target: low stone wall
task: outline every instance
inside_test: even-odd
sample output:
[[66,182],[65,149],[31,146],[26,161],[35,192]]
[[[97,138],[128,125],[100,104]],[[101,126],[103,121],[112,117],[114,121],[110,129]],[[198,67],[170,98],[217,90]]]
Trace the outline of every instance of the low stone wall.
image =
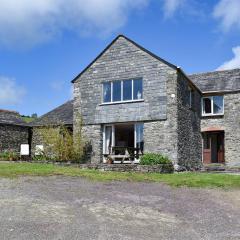
[[[174,171],[173,165],[169,164],[151,165],[128,164],[80,164],[68,162],[62,162],[42,161],[27,161],[27,162],[31,163],[52,164],[60,166],[65,166],[76,167],[82,169],[89,169],[103,171],[109,171],[124,172],[128,172],[155,173],[173,173]],[[13,164],[14,162],[21,163],[26,163],[26,161],[14,161]]]
[[170,164],[152,165],[148,165],[128,164],[82,164],[78,166],[83,169],[92,169],[104,171],[108,171],[127,172],[138,172],[147,173],[145,172],[154,173],[173,173],[174,169],[172,165]]

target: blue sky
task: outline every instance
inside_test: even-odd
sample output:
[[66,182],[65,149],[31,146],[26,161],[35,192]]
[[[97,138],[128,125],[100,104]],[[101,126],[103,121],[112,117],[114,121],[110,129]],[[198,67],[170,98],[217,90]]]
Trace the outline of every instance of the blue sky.
[[204,72],[219,69],[227,69],[240,67],[240,0],[132,0],[43,0],[39,1],[25,0],[0,0],[1,13],[0,18],[0,109],[11,109],[27,115],[32,113],[43,114],[72,98],[71,81],[78,73],[104,49],[109,42],[119,34],[125,35],[156,54],[176,65],[181,66],[186,73]]

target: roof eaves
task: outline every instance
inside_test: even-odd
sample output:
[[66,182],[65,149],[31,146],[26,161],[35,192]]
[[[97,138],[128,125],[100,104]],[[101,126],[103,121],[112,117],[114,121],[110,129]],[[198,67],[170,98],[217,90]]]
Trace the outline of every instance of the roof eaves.
[[204,91],[201,93],[205,94],[209,94],[214,93],[212,94],[217,93],[233,93],[240,92],[240,89],[236,89],[234,90],[220,90],[208,91]]
[[199,87],[191,80],[188,76],[181,68],[182,67],[177,67],[177,70],[181,72],[187,79],[196,89],[201,95],[203,93]]

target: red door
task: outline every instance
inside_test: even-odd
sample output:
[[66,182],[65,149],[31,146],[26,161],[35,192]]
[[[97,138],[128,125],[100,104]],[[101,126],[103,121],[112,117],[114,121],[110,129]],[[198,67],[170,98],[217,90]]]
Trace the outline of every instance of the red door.
[[218,162],[220,163],[224,163],[224,134],[223,132],[219,134],[218,135]]
[[211,136],[209,134],[205,133],[203,135],[203,162],[204,164],[208,164],[211,163]]
[[224,132],[206,132],[204,133],[203,134],[203,162],[204,164],[217,163],[224,163]]

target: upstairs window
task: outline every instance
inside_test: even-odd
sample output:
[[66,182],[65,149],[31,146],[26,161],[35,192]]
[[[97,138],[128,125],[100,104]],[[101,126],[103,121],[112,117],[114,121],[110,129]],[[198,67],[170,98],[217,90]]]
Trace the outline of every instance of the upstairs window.
[[202,100],[202,115],[204,116],[219,115],[223,115],[224,113],[224,97],[222,96],[211,96],[207,97],[203,97]]
[[123,102],[134,101],[143,100],[143,83],[142,79],[129,79],[131,80],[126,80],[109,82],[103,83],[103,103],[110,103]]
[[194,106],[194,91],[190,86],[189,89],[189,106],[192,110]]

